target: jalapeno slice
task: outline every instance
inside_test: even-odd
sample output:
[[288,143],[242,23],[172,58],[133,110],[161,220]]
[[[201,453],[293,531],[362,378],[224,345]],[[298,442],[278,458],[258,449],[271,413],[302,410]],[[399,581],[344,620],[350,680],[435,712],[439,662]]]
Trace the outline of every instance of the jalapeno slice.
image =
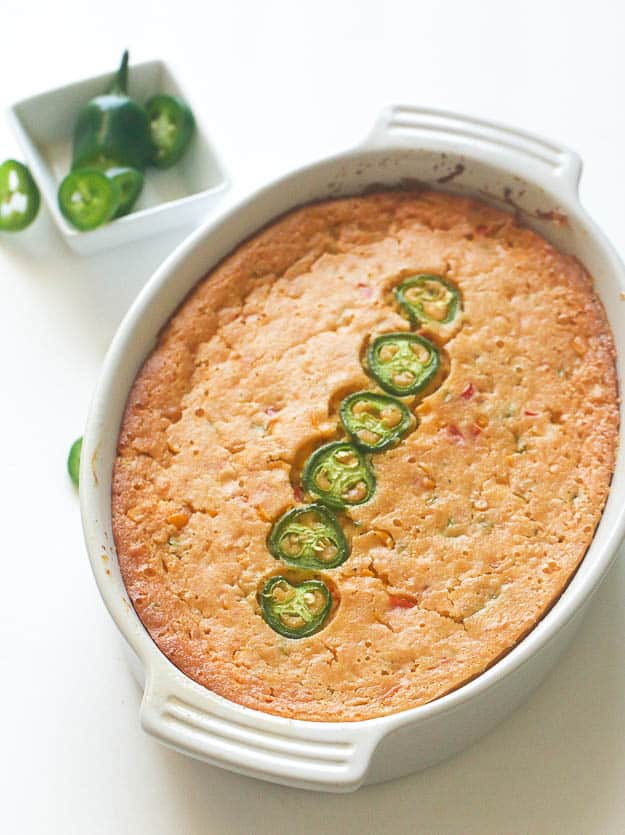
[[79,487],[79,476],[82,442],[83,440],[81,436],[71,446],[67,461],[67,469],[70,477],[75,486]]
[[415,394],[424,388],[435,377],[440,365],[439,351],[430,341],[414,333],[400,332],[382,335],[371,342],[367,352],[367,360],[368,370],[383,390],[393,395],[404,396]]
[[148,114],[150,134],[153,147],[151,161],[157,168],[168,168],[178,161],[186,150],[194,131],[195,121],[191,111],[184,101],[174,95],[159,94],[151,98],[145,106]]
[[317,503],[289,510],[273,526],[268,539],[268,547],[273,556],[295,567],[317,570],[335,568],[344,562],[349,555],[349,545],[341,528],[333,513],[322,505]]
[[119,187],[120,193],[120,202],[115,217],[120,217],[126,214],[130,211],[137,199],[143,187],[144,179],[143,173],[139,170],[131,167],[111,167],[106,170],[106,176],[115,181]]
[[31,224],[38,212],[40,203],[40,195],[39,190],[27,167],[15,160],[9,159],[0,165],[0,231],[21,231]]
[[396,444],[412,427],[414,419],[406,406],[395,398],[366,391],[361,391],[350,395],[342,401],[339,412],[341,420],[346,432],[361,449],[371,452],[380,452]]
[[112,219],[119,208],[121,195],[119,185],[102,171],[92,168],[85,168],[70,172],[61,183],[58,195],[58,201],[61,212],[73,226],[82,231],[92,230]]
[[352,443],[341,441],[326,444],[315,451],[308,460],[302,474],[302,487],[328,506],[341,509],[347,506],[359,505],[369,500],[374,492],[376,483],[374,474],[362,452]]
[[281,635],[290,638],[302,638],[313,634],[322,628],[329,615],[332,604],[332,596],[326,584],[316,579],[306,580],[294,586],[286,577],[278,575],[269,579],[260,593],[259,600],[263,617],[269,626]]
[[443,325],[455,321],[461,310],[459,291],[451,282],[439,276],[431,274],[417,274],[409,277],[395,288],[395,297],[400,306],[413,324],[434,325]]

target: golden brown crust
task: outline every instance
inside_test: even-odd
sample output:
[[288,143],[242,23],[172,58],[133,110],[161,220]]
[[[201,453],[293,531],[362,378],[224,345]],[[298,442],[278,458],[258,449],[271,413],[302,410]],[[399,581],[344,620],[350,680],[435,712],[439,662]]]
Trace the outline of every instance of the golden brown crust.
[[[618,424],[614,347],[602,308],[582,267],[506,214],[478,202],[431,192],[415,194],[391,192],[316,204],[294,211],[241,246],[195,289],[166,328],[131,390],[121,431],[113,485],[113,527],[123,577],[136,610],[159,647],[187,675],[221,695],[247,706],[291,718],[355,721],[398,711],[432,700],[480,673],[521,639],[560,595],[589,545],[606,498],[614,462]],[[416,409],[421,425],[396,448],[374,458],[378,487],[372,502],[351,510],[352,555],[342,566],[329,572],[341,599],[332,621],[319,634],[295,642],[279,636],[258,615],[257,588],[279,566],[264,544],[273,519],[296,502],[291,484],[292,470],[315,443],[335,436],[340,394],[373,386],[362,370],[358,354],[368,334],[408,328],[388,295],[398,276],[417,270],[443,274],[460,286],[465,310],[461,329],[446,335],[450,374]],[[411,609],[396,604],[402,595],[416,602]]]

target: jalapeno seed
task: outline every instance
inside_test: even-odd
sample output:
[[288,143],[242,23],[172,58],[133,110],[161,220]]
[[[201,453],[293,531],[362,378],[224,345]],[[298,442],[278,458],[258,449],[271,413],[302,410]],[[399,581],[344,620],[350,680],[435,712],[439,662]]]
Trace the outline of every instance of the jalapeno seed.
[[437,374],[440,364],[439,350],[428,340],[418,334],[403,332],[381,335],[374,339],[369,346],[367,353],[367,370],[384,391],[394,395],[403,396],[415,394],[427,386]]
[[329,615],[332,604],[332,596],[325,583],[317,579],[306,580],[298,584],[292,584],[286,577],[279,575],[271,578],[266,582],[259,596],[259,601],[263,618],[269,626],[282,636],[290,638],[302,638],[313,634],[323,627]]
[[400,307],[414,325],[442,325],[450,323],[457,319],[461,312],[461,307],[459,291],[454,284],[440,276],[429,274],[417,274],[407,278],[394,289],[395,297]]
[[405,404],[389,396],[366,391],[361,391],[350,395],[342,401],[339,411],[341,421],[346,432],[357,446],[370,452],[380,452],[397,443],[413,427],[414,419]]
[[334,514],[321,504],[314,503],[306,506],[293,509],[287,512],[276,521],[272,528],[267,541],[268,547],[273,556],[292,566],[305,569],[330,569],[341,565],[349,556],[350,548],[343,532]]
[[341,509],[346,506],[360,504],[371,498],[375,489],[375,476],[363,453],[352,443],[340,441],[326,444],[315,451],[308,460],[302,473],[302,485],[304,489],[328,506]]

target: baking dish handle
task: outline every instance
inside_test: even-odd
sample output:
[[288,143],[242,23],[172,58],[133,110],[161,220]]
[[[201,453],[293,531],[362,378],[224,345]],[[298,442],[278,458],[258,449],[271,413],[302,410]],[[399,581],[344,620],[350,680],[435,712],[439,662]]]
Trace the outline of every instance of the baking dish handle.
[[471,151],[472,156],[483,156],[490,163],[494,157],[504,157],[507,165],[516,161],[521,170],[520,174],[532,173],[535,179],[548,183],[568,197],[577,197],[582,165],[580,157],[573,151],[550,140],[513,128],[492,122],[447,111],[404,105],[393,105],[383,110],[364,144],[368,148],[387,147],[391,145],[414,145],[416,139],[421,147],[462,154],[463,150]]
[[360,723],[320,723],[289,720],[244,708],[214,696],[215,706],[209,713],[206,708],[206,693],[197,694],[197,686],[187,680],[181,681],[181,673],[159,670],[158,676],[148,676],[141,706],[141,724],[146,731],[167,745],[206,762],[248,775],[298,787],[337,792],[354,791],[362,783],[372,755],[383,733],[375,727],[367,728]]

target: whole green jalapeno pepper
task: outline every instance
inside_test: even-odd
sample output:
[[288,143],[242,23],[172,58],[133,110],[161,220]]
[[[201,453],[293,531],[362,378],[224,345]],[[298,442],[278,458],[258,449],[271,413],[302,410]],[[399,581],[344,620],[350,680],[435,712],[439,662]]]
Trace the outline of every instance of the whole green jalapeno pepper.
[[416,334],[407,332],[383,334],[372,341],[367,351],[367,369],[383,390],[395,396],[406,396],[415,394],[422,390],[435,378],[440,366],[439,350],[428,340]]
[[328,617],[332,604],[332,596],[326,584],[317,579],[306,580],[294,585],[284,576],[274,576],[266,582],[259,596],[259,601],[263,618],[269,626],[282,636],[295,639],[309,636],[321,629]]
[[310,457],[305,465],[302,475],[302,487],[325,505],[339,509],[364,503],[371,498],[375,489],[375,476],[364,455],[353,443],[341,441],[326,444],[315,451]]
[[153,148],[151,159],[152,164],[161,169],[168,168],[177,162],[185,152],[190,141],[195,127],[195,122],[192,112],[185,102],[176,96],[164,94],[159,94],[150,98],[146,104],[146,108],[148,115],[150,132]]
[[349,546],[344,534],[333,513],[322,505],[317,503],[289,510],[273,525],[267,541],[268,547],[273,556],[294,567],[314,570],[335,568],[344,562],[349,555]]
[[415,420],[406,406],[400,401],[392,397],[366,391],[361,391],[350,395],[342,401],[339,412],[341,420],[346,432],[357,446],[369,452],[380,452],[394,445],[413,427]]
[[18,161],[10,159],[0,164],[0,231],[14,232],[23,230],[30,225],[37,215],[40,204],[40,192],[28,168]]
[[148,115],[145,109],[127,94],[128,76],[128,51],[126,51],[109,91],[91,100],[80,110],[74,131],[72,169],[85,167],[105,169],[113,167],[128,166],[142,171],[149,161],[152,153]]
[[407,278],[394,289],[395,297],[401,308],[409,318],[413,325],[420,325],[438,326],[450,323],[457,319],[461,311],[460,297],[458,289],[448,280],[436,275],[428,274],[418,274]]

